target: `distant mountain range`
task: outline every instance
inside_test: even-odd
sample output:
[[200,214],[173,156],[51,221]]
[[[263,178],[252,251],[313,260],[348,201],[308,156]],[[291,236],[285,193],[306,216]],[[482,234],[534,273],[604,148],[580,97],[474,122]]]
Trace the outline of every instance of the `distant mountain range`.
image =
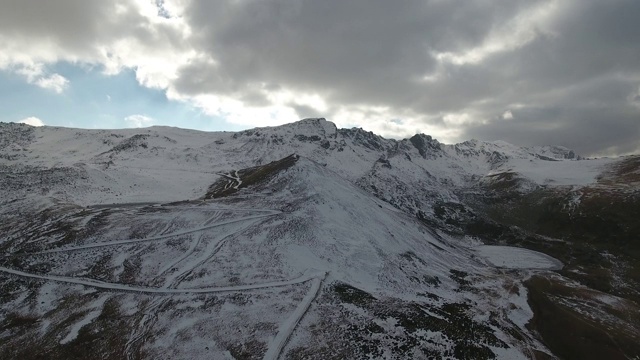
[[204,132],[166,127],[118,130],[89,130],[0,123],[0,358],[7,359],[371,359],[635,359],[640,353],[640,156],[588,159],[560,146],[519,147],[503,142],[468,141],[450,146],[421,133],[404,140],[386,139],[361,129],[339,129],[326,119],[306,119],[292,124],[234,132]]

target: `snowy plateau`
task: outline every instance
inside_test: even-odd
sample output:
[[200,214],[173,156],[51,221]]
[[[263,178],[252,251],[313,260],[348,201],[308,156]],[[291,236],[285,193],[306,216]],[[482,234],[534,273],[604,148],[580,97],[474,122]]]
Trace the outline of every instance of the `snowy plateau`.
[[405,140],[386,139],[361,129],[339,129],[326,119],[306,119],[292,124],[234,132],[204,132],[166,127],[118,130],[88,130],[0,123],[0,359],[640,359],[640,156],[587,159],[559,146],[520,147],[502,142],[469,141],[448,146],[422,133]]

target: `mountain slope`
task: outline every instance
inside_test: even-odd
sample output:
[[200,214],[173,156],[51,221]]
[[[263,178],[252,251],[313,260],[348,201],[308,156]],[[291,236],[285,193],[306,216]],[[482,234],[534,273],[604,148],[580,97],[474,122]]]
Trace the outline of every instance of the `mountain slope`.
[[[13,336],[8,348],[23,349],[35,332],[44,332],[42,347],[56,346],[60,357],[69,356],[67,345],[83,335],[88,337],[102,325],[99,319],[107,309],[120,315],[127,307],[133,316],[120,328],[129,329],[128,354],[160,357],[170,353],[220,357],[231,350],[223,333],[227,327],[248,329],[232,337],[257,355],[270,352],[281,332],[291,332],[289,320],[277,321],[294,315],[298,306],[312,306],[309,316],[285,352],[314,352],[311,330],[322,319],[333,316],[335,321],[354,311],[347,305],[354,301],[363,306],[372,306],[367,322],[402,321],[423,306],[440,315],[423,315],[424,319],[450,317],[477,327],[475,333],[457,337],[450,336],[456,329],[428,328],[434,334],[414,334],[416,325],[396,325],[380,331],[395,335],[384,341],[372,339],[363,334],[342,345],[342,354],[357,354],[361,346],[376,354],[393,354],[398,357],[443,351],[490,355],[489,345],[503,349],[509,334],[480,320],[474,320],[468,304],[477,296],[462,286],[467,276],[492,276],[493,270],[470,258],[468,249],[457,247],[433,236],[416,220],[378,200],[314,162],[300,157],[295,165],[254,186],[250,192],[241,191],[213,202],[184,202],[173,205],[96,208],[83,209],[53,206],[52,229],[66,228],[64,235],[36,229],[40,223],[27,221],[27,228],[15,230],[4,244],[12,265],[1,269],[10,275],[3,288],[19,287],[29,294],[9,301],[13,316],[26,313],[55,323],[66,317],[57,327],[26,326],[23,336]],[[172,322],[194,321],[184,330],[180,341],[172,340]],[[218,334],[205,352],[199,344],[205,328],[207,333]],[[53,281],[40,286],[29,286],[34,278]],[[353,292],[371,297],[371,301],[353,300]],[[25,233],[37,234],[34,241],[20,238]],[[333,328],[323,327],[319,330],[329,335]],[[367,326],[357,320],[349,326]],[[135,338],[145,337],[144,343],[136,343]],[[186,310],[172,312],[166,306]],[[483,304],[488,313],[493,304]],[[393,348],[399,340],[403,349]],[[91,334],[79,333],[79,329],[84,329]]]
[[[385,139],[359,129],[339,129],[323,119],[308,119],[290,125],[231,133],[207,133],[163,127],[131,130],[98,131],[0,124],[1,217],[0,316],[4,317],[0,355],[9,358],[83,358],[231,358],[544,358],[555,353],[567,358],[579,353],[577,348],[597,338],[610,358],[638,353],[638,306],[633,293],[633,267],[622,266],[606,275],[619,280],[611,289],[593,282],[603,273],[587,260],[602,249],[580,235],[574,209],[588,222],[594,207],[567,194],[594,189],[618,196],[612,202],[637,204],[636,159],[579,160],[570,150],[556,147],[519,148],[508,144],[473,141],[447,146],[423,134],[399,141]],[[611,231],[625,246],[606,248],[609,258],[633,265],[631,238],[633,209],[628,219],[614,218],[622,230]],[[517,214],[531,213],[540,198],[557,201],[555,218],[572,215],[550,227],[532,215],[524,223]],[[535,252],[475,246],[481,243],[515,244],[555,256],[567,264],[562,270]],[[556,343],[578,325],[590,329],[573,345]],[[563,333],[543,326],[549,317],[562,320]],[[513,270],[495,267],[499,260],[511,259]],[[609,332],[597,330],[604,320]]]

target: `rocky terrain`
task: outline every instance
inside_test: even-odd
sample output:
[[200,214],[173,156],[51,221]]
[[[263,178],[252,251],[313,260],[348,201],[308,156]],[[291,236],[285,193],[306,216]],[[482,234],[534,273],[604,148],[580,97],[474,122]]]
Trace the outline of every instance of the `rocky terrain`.
[[0,123],[0,358],[13,359],[212,359],[555,359],[637,359],[640,355],[640,156],[586,160],[567,148],[552,146],[524,148],[501,142],[469,141],[449,146],[421,133],[404,140],[386,139],[361,129],[340,129],[324,119],[305,119],[294,124],[236,132],[202,132],[166,127],[120,130],[85,130]]

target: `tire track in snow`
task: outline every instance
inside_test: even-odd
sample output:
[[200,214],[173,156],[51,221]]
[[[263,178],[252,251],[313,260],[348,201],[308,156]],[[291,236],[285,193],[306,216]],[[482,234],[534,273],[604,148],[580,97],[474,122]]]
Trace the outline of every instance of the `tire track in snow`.
[[158,272],[157,277],[162,275],[174,267],[194,253],[195,250],[198,246],[202,240],[204,234],[199,234],[197,238],[193,240],[188,250],[181,256],[165,266]]
[[[166,302],[167,298],[154,298],[148,305],[144,314],[138,323],[134,328],[125,346],[125,355],[128,360],[137,358],[136,351],[148,335],[158,318],[157,314],[159,310]],[[156,279],[162,276],[169,270],[192,255],[200,244],[204,235],[200,233],[197,239],[193,240],[191,245],[185,254],[164,267],[155,277]],[[163,288],[176,288],[182,279],[175,279],[186,272],[191,272],[198,265],[192,263],[189,267],[178,273],[178,276],[174,275],[165,279]],[[205,226],[218,219],[223,212],[217,209],[213,216],[204,222],[201,226]],[[243,227],[223,236],[218,239],[217,244],[223,241],[227,238],[247,228]],[[257,222],[257,220],[250,223],[253,224]]]
[[[182,256],[168,264],[159,271],[157,277],[163,274],[172,268],[191,255],[195,250],[200,243],[204,234],[200,234],[197,239],[193,240],[189,248]],[[213,216],[203,223],[202,226],[207,226],[216,219],[220,217],[221,213],[218,211],[216,211]]]
[[230,183],[225,186],[225,190],[229,188],[230,187],[236,189],[234,190],[239,190],[240,185],[242,184],[242,180],[241,180],[237,170],[235,170],[233,175],[230,174],[232,173],[218,173],[217,175],[228,178],[229,179],[235,182],[235,184],[231,183]]
[[[245,211],[258,212],[265,212],[271,214],[280,214],[281,212],[282,211],[270,209],[264,209],[244,208],[240,208],[232,207],[234,208],[220,207],[207,207],[202,210],[214,210],[232,212],[241,212]],[[205,203],[210,200],[204,200]]]
[[166,287],[175,287],[181,282],[196,268],[201,265],[205,263],[215,255],[225,243],[228,238],[232,236],[241,231],[243,231],[252,226],[256,224],[259,221],[254,221],[239,229],[235,229],[219,237],[218,241],[214,242],[212,246],[207,247],[207,253],[177,273],[167,278],[166,283],[167,283]]
[[[166,298],[156,298],[149,303],[147,309],[130,336],[125,346],[125,353],[128,360],[136,358],[136,350],[145,339],[147,335],[158,319],[157,315],[158,311],[166,302]],[[206,255],[199,260],[188,264],[178,272],[166,278],[164,284],[163,288],[176,288],[184,278],[190,274],[196,267],[202,264],[215,255],[220,248],[228,238],[244,230],[258,222],[260,220],[254,220],[249,224],[218,237],[217,241],[213,242],[213,247]],[[186,259],[193,254],[201,242],[204,234],[200,234],[198,239],[194,240],[186,253],[182,256],[163,268],[156,276],[156,278],[160,277],[170,269]],[[219,209],[215,215],[202,224],[207,225],[219,217],[221,212]],[[212,248],[209,245],[207,249]]]
[[[212,210],[230,212],[247,212],[266,213],[274,215],[279,214],[283,213],[282,212],[278,210],[268,209],[264,209],[242,208],[236,208],[214,207],[207,207],[202,210]],[[209,200],[203,200],[205,203]]]
[[290,317],[282,323],[275,338],[271,342],[263,358],[265,360],[277,360],[288,340],[291,336],[295,328],[306,312],[317,295],[321,285],[326,275],[326,272],[321,272],[314,277],[311,287],[308,292]]
[[65,283],[82,285],[107,290],[115,290],[140,293],[165,295],[180,294],[193,294],[244,291],[265,288],[280,287],[303,283],[316,278],[324,277],[323,273],[313,272],[309,272],[291,280],[276,281],[259,284],[252,284],[221,287],[191,288],[183,289],[159,288],[132,286],[116,283],[103,282],[98,280],[51,275],[41,275],[29,273],[4,267],[0,267],[1,272],[24,277]]
[[128,360],[137,358],[140,356],[135,356],[136,348],[139,343],[144,341],[151,329],[155,324],[157,320],[157,315],[158,309],[164,305],[169,300],[166,298],[154,298],[149,304],[144,314],[137,325],[133,330],[125,346],[124,352]]
[[13,255],[20,256],[46,254],[82,250],[90,249],[109,246],[131,244],[168,239],[169,238],[193,233],[206,230],[217,227],[242,221],[267,217],[275,215],[275,213],[269,214],[248,216],[221,222],[178,232],[141,239],[128,239],[97,243],[73,247],[70,247],[58,249],[47,250],[39,252],[15,254]]
[[235,187],[236,190],[238,190],[242,183],[242,180],[241,180],[237,170],[235,170],[235,178],[238,183]]
[[[208,225],[216,218],[218,214],[206,221],[202,226],[183,231],[141,239],[128,239],[38,252],[20,255],[56,253],[143,242],[155,241],[197,232],[220,226],[248,220],[255,220],[248,224],[223,235],[208,252],[197,261],[190,264],[184,269],[172,277],[168,277],[164,287],[158,288],[132,286],[116,283],[103,282],[98,280],[51,275],[41,275],[29,273],[0,266],[0,272],[30,278],[95,287],[100,289],[162,295],[211,293],[245,291],[257,289],[288,286],[302,283],[313,280],[310,289],[293,313],[279,328],[278,332],[270,344],[264,359],[277,359],[300,321],[317,295],[327,272],[308,272],[295,279],[256,284],[232,286],[185,289],[174,288],[198,266],[204,263],[217,253],[227,238],[255,224],[259,219],[282,213],[276,210],[210,208],[206,210],[239,211],[252,211],[265,212],[268,214],[249,216]],[[135,330],[125,345],[125,354],[127,359],[135,358],[135,346],[145,338],[156,319],[155,310],[165,303],[166,299],[156,298],[149,305],[148,310],[153,310],[144,314]],[[201,241],[202,235],[193,241],[189,249],[184,255],[161,270],[158,277],[193,254]],[[237,188],[242,183],[236,171]]]

